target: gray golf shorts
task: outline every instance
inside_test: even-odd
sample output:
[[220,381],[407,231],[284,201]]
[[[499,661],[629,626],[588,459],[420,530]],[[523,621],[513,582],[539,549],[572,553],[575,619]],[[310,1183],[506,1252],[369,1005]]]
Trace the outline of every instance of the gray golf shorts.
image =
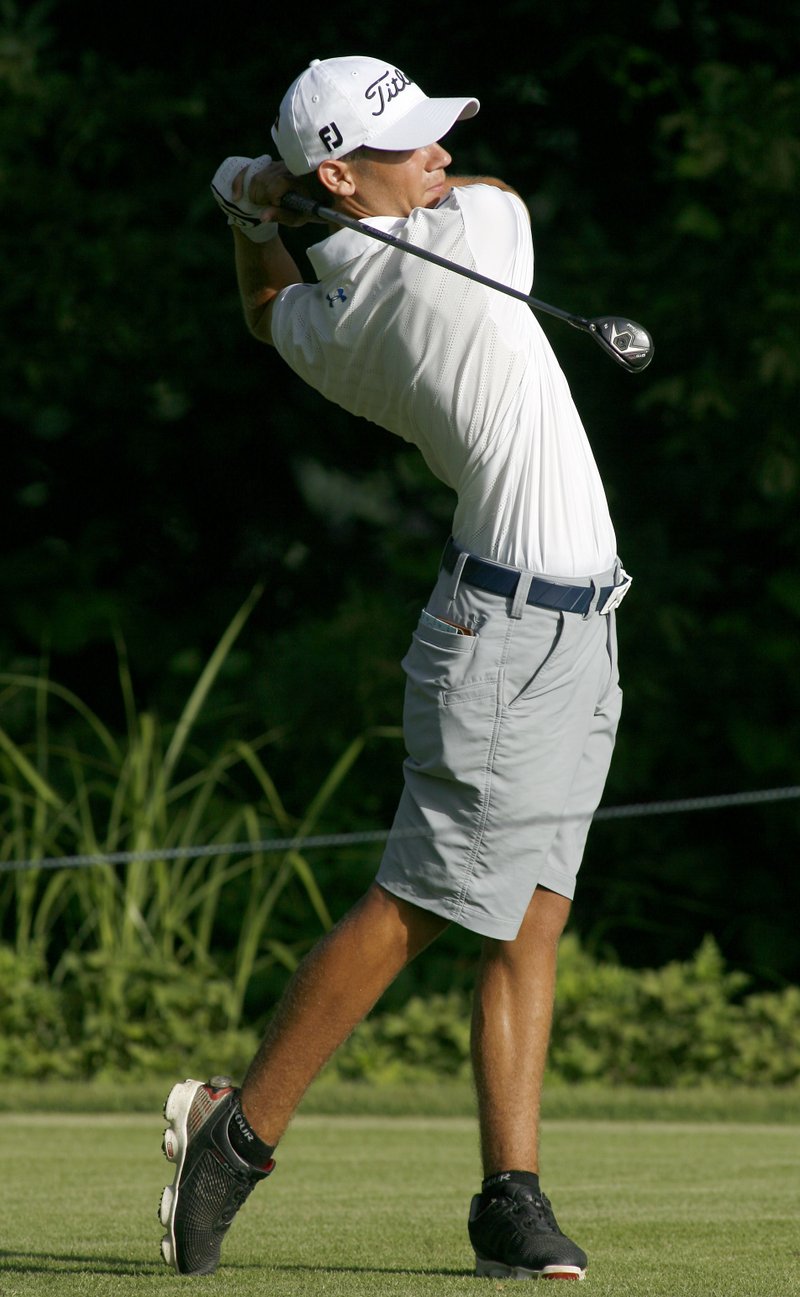
[[[376,881],[389,892],[487,937],[514,940],[537,884],[572,899],[591,819],[601,798],[612,755],[622,698],[618,679],[615,612],[584,615],[534,606],[478,589],[442,571],[403,660],[406,682],[403,724],[407,755],[404,765],[404,788]],[[471,628],[474,635],[453,634],[430,623],[437,616]],[[614,585],[614,572],[595,576],[598,586]]]

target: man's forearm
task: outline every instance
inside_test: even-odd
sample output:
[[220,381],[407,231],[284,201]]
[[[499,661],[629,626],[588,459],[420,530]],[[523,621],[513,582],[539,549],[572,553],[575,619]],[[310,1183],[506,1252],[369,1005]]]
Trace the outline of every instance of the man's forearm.
[[246,323],[251,333],[262,342],[271,343],[271,306],[279,292],[288,285],[302,282],[302,277],[294,260],[278,236],[265,243],[253,243],[239,230],[234,227],[235,264],[240,296]]

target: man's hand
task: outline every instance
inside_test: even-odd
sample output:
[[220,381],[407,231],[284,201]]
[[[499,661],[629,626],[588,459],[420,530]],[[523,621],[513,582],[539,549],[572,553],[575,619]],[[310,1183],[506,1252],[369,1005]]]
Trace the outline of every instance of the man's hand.
[[240,229],[250,241],[261,243],[266,242],[278,235],[278,228],[247,195],[250,179],[271,164],[271,158],[266,154],[256,159],[234,156],[227,158],[217,170],[211,183],[212,193],[218,205],[228,218],[228,224]]
[[303,191],[302,181],[292,175],[280,160],[273,161],[267,154],[255,159],[236,156],[226,159],[216,172],[211,185],[215,200],[228,217],[228,223],[237,227],[253,242],[264,242],[278,234],[277,225],[298,226],[315,219],[304,214],[286,211],[279,204],[284,194],[291,190]]
[[248,198],[260,207],[264,218],[288,226],[297,226],[309,223],[324,223],[321,218],[311,215],[289,211],[281,207],[281,198],[288,192],[295,192],[310,198],[304,177],[293,176],[281,160],[274,160],[255,170],[249,169],[247,176],[241,176],[242,191],[247,193]]

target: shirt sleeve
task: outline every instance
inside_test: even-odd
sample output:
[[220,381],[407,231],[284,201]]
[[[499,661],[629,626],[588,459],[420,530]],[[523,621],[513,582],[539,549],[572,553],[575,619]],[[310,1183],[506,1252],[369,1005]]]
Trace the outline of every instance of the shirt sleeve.
[[[478,272],[504,285],[526,294],[531,292],[533,277],[534,259],[531,229],[527,209],[517,196],[496,186],[477,184],[453,189],[449,199],[458,210],[463,224],[464,238]],[[485,300],[487,311],[510,347],[516,346],[528,327],[525,317],[531,313],[528,306],[498,291],[487,287]]]
[[312,386],[317,386],[316,376],[321,356],[319,342],[311,325],[310,316],[314,286],[302,283],[290,285],[282,290],[275,299],[272,311],[272,342],[277,352],[290,367]]
[[290,314],[284,309],[287,304],[291,303],[295,308],[299,307],[308,286],[304,283],[298,283],[287,286],[278,293],[273,301],[271,327],[273,344],[280,352],[280,341]]
[[480,273],[528,294],[532,287],[534,264],[532,236],[527,210],[518,196],[495,186],[477,184],[458,188],[452,191],[462,214],[466,239],[475,260],[476,268]]

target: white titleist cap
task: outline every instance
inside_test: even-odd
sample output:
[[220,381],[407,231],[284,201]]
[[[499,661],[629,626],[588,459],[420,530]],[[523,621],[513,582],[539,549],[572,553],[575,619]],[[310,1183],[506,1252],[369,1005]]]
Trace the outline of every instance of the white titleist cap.
[[367,57],[353,56],[314,61],[292,84],[283,99],[271,134],[282,158],[292,175],[311,173],[325,159],[339,157],[363,145],[388,150],[416,149],[438,141],[458,120],[475,116],[480,102],[472,98],[428,98],[417,85],[391,63]]

